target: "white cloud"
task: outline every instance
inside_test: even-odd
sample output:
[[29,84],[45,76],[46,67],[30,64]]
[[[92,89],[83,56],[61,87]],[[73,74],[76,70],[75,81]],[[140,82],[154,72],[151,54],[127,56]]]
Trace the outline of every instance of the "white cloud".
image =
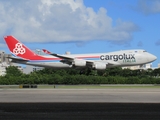
[[98,12],[95,12],[93,8],[87,7],[83,4],[83,0],[33,0],[29,0],[25,1],[15,0],[13,1],[9,0],[4,1],[0,1],[0,35],[3,36],[7,34],[13,35],[22,41],[35,42],[63,42],[78,41],[101,40],[107,40],[115,42],[123,42],[132,39],[132,33],[138,30],[138,27],[134,23],[130,22],[126,22],[119,19],[116,26],[113,26],[113,21],[111,17],[107,15],[107,11],[104,7],[99,8]]
[[139,10],[144,14],[148,15],[149,14],[155,14],[160,13],[160,0],[139,0],[138,4],[138,8],[137,6],[138,10]]

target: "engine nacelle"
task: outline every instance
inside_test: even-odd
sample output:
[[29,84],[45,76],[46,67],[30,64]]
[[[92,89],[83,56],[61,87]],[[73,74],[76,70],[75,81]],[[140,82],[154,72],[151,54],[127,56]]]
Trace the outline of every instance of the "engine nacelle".
[[80,67],[85,67],[86,65],[86,61],[84,60],[74,60],[72,64],[75,66]]
[[106,68],[106,64],[102,63],[95,63],[93,66],[94,69],[99,70],[105,70]]

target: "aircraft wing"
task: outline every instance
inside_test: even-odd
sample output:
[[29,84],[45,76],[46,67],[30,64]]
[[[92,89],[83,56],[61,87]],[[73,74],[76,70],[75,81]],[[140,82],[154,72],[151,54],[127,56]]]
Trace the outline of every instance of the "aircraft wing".
[[74,57],[70,57],[65,55],[55,54],[57,53],[52,53],[49,51],[45,49],[42,49],[43,52],[50,55],[61,58],[61,59],[65,59],[70,60],[68,59],[72,60],[76,59]]
[[49,54],[52,55],[56,57],[58,57],[62,59],[72,60],[76,59],[74,57],[66,56],[67,55],[62,55],[54,53]]
[[[55,56],[56,57],[60,57],[58,58],[64,59],[70,61],[72,61],[77,58],[65,55],[62,55],[54,53],[52,53],[45,49],[42,49],[44,53]],[[112,65],[120,65],[120,64],[114,61],[109,60],[108,59],[106,63],[105,61],[105,64]],[[92,64],[98,62],[103,62],[101,61],[88,60],[84,60],[89,64]],[[63,61],[63,60],[62,59],[62,61]]]
[[[76,58],[68,56],[55,54],[56,53],[53,53],[49,54],[63,59],[70,61],[73,61],[75,58],[76,60]],[[104,63],[110,65],[119,65],[121,64],[114,61],[108,60]],[[92,64],[98,62],[103,62],[101,61],[88,60],[84,60],[89,64]]]

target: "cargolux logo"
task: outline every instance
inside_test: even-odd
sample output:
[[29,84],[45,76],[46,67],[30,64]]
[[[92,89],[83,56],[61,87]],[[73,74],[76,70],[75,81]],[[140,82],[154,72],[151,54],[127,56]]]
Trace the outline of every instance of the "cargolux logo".
[[134,55],[136,54],[127,54],[123,53],[125,54],[115,55],[101,55],[100,58],[102,60],[112,60],[116,61],[121,60],[135,60],[135,56]]
[[21,43],[17,43],[15,46],[14,50],[13,48],[13,53],[17,55],[20,54],[24,54],[25,52],[25,47],[24,49]]

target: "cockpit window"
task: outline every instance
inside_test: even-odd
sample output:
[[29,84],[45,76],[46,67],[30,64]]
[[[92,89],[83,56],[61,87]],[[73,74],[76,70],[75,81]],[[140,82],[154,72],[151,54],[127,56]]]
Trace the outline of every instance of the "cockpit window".
[[144,51],[142,52],[146,52],[148,51]]

